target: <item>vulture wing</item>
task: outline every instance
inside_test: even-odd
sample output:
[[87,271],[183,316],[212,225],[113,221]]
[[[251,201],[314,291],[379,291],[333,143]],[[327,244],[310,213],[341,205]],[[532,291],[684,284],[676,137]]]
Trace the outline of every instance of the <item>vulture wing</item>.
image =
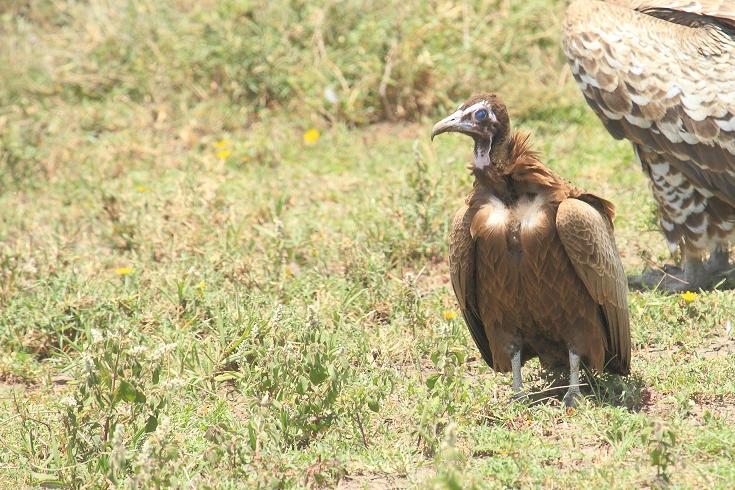
[[557,213],[556,221],[557,231],[566,252],[577,274],[585,285],[592,298],[600,305],[606,321],[611,367],[615,371],[627,375],[630,365],[630,334],[627,301],[627,282],[614,238],[611,220],[612,206],[605,201],[589,194],[584,194],[578,199],[569,198],[560,203]]
[[[627,7],[657,17],[679,23],[696,23],[696,17],[705,16],[726,24],[735,26],[735,4],[730,0],[701,0],[697,1],[691,0],[608,0],[609,2]],[[699,20],[707,23],[707,18]],[[692,17],[687,17],[690,13]]]
[[615,138],[624,138],[657,152],[673,156],[673,163],[695,185],[710,192],[728,204],[735,206],[735,2],[708,0],[615,0],[616,4],[597,1],[576,0],[568,9],[564,25],[563,47],[575,77],[587,101]]
[[493,362],[488,338],[481,320],[477,304],[476,287],[476,241],[472,238],[470,229],[475,209],[464,205],[454,216],[450,240],[450,273],[452,285],[465,321],[478,348],[484,360],[492,368]]

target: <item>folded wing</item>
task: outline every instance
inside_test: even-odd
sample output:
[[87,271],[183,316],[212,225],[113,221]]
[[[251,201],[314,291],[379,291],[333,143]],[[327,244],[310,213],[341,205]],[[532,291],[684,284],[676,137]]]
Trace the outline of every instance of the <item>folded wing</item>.
[[488,338],[479,313],[476,290],[476,254],[477,244],[470,231],[471,226],[476,210],[463,205],[454,216],[450,240],[450,273],[452,285],[466,323],[474,341],[481,353],[484,360],[490,367],[494,366]]
[[626,375],[630,368],[630,333],[627,300],[627,282],[614,239],[611,221],[612,206],[605,201],[589,194],[585,194],[578,199],[565,199],[559,206],[556,219],[557,232],[577,274],[583,282],[592,298],[599,304],[606,320],[609,369]]

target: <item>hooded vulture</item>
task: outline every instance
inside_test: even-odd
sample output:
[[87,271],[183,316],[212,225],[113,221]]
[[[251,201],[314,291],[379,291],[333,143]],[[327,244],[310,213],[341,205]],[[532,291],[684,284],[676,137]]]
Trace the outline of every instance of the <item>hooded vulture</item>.
[[498,372],[512,371],[514,398],[525,396],[522,390],[521,367],[528,359],[539,357],[543,367],[570,369],[569,388],[564,398],[566,406],[573,406],[579,391],[579,361],[598,372],[629,373],[630,342],[626,279],[615,243],[612,223],[614,208],[610,202],[572,186],[554,174],[540,162],[536,153],[529,148],[528,137],[512,132],[506,107],[494,93],[473,97],[433,128],[432,137],[445,132],[457,132],[470,136],[474,141],[473,189],[454,217],[450,242],[450,268],[452,285],[467,325],[486,363]]
[[579,0],[569,5],[563,27],[563,48],[575,78],[588,103],[614,138],[630,140],[645,173],[650,178],[652,192],[659,209],[659,221],[671,253],[681,252],[682,267],[664,268],[665,273],[649,272],[630,283],[672,291],[712,287],[729,269],[729,246],[735,235],[735,2],[720,0],[616,0],[607,2]]

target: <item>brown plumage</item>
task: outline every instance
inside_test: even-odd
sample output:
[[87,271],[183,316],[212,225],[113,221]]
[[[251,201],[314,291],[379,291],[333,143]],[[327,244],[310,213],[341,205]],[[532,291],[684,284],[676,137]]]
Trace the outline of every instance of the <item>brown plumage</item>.
[[[615,138],[630,140],[651,183],[653,195],[659,207],[661,227],[672,252],[681,251],[685,267],[668,269],[673,277],[662,278],[660,274],[652,273],[642,278],[643,285],[657,285],[672,291],[708,287],[717,282],[729,268],[729,247],[735,236],[735,2],[720,0],[613,0],[608,2],[577,0],[569,6],[564,24],[563,47],[575,78],[590,106]],[[709,263],[702,263],[708,253]]]
[[572,404],[577,393],[579,360],[598,372],[628,373],[630,362],[630,341],[626,282],[613,234],[614,206],[607,201],[568,184],[545,167],[529,146],[527,137],[512,132],[506,108],[494,94],[472,97],[453,114],[434,126],[432,137],[443,132],[462,132],[475,140],[474,188],[454,218],[451,232],[450,259],[451,281],[466,323],[485,361],[496,371],[513,373],[515,392],[521,393],[520,367],[526,360],[538,356],[545,367],[570,367],[570,389],[565,398],[566,404]]

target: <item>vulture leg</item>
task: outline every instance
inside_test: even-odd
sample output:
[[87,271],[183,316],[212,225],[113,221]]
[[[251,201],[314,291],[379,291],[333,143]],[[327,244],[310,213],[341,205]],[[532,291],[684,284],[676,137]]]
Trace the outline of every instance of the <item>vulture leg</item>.
[[570,365],[569,386],[568,390],[564,396],[563,399],[565,406],[570,408],[576,406],[576,397],[581,396],[580,385],[580,356],[571,350],[569,350],[569,361]]
[[726,273],[731,267],[729,260],[729,252],[727,247],[718,246],[711,252],[710,257],[705,266],[709,274],[716,275]]
[[513,353],[511,358],[512,376],[513,379],[512,384],[512,388],[514,393],[511,399],[513,401],[518,401],[526,399],[528,395],[522,390],[522,377],[521,372],[522,360],[521,349],[519,346]]

